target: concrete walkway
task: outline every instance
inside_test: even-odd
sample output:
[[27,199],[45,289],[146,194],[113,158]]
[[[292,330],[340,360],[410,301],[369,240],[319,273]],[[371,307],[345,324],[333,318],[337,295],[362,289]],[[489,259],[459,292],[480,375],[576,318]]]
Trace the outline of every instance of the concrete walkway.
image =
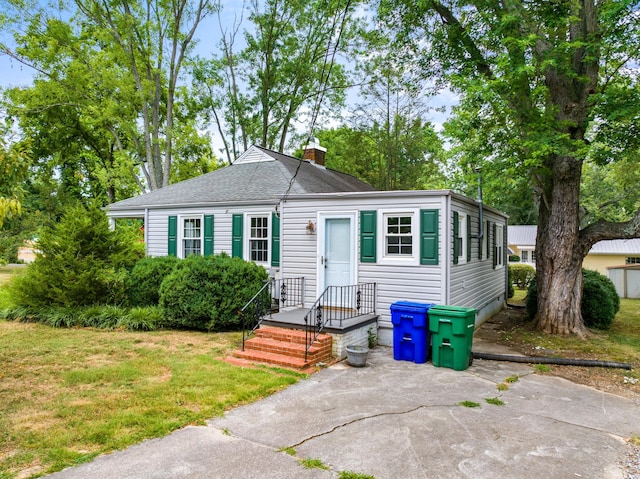
[[[354,369],[343,362],[330,367],[291,387],[256,403],[235,409],[201,427],[187,427],[161,439],[151,440],[123,451],[100,457],[92,462],[51,475],[50,479],[179,478],[337,478],[342,471],[351,471],[381,479],[388,478],[534,478],[623,478],[621,464],[628,447],[624,440],[640,433],[640,404],[558,378],[533,374],[532,368],[521,364],[476,360],[468,370],[461,372],[403,361],[394,361],[391,348],[378,347],[371,351],[367,367]],[[305,458],[317,459],[329,469],[305,469],[300,461]],[[498,391],[497,386],[513,375],[520,378],[505,391]],[[503,406],[486,403],[486,398],[497,398],[504,402]],[[458,405],[464,401],[479,403],[479,407],[471,408]],[[295,457],[282,452],[283,447],[295,449]]]

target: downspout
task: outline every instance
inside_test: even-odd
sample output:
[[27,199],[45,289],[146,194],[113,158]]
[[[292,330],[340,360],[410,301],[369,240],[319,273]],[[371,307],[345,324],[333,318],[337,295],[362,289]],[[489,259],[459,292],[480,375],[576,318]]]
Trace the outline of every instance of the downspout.
[[451,204],[451,191],[446,197],[445,206],[445,219],[444,223],[446,232],[444,240],[444,261],[445,291],[444,304],[450,304],[451,300],[451,273],[452,257],[451,259],[452,249],[450,246],[452,243],[452,230],[450,222],[452,217]]
[[148,256],[149,255],[148,234],[148,227],[149,209],[145,207],[144,215],[143,234],[143,238],[145,246],[146,255]]

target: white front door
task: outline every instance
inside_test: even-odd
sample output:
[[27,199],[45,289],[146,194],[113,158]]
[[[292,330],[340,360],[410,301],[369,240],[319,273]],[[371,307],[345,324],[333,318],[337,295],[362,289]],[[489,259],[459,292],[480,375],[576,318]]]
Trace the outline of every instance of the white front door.
[[320,222],[319,240],[318,244],[319,248],[318,281],[319,289],[318,294],[322,293],[328,286],[346,286],[355,284],[355,257],[356,253],[355,242],[355,214],[347,214],[325,215],[320,214]]

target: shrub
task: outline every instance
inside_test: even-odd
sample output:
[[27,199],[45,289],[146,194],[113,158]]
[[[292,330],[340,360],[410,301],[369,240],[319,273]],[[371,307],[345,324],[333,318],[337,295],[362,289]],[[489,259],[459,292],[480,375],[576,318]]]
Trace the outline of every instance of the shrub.
[[509,255],[508,257],[508,261],[510,262],[519,263],[521,259],[520,256],[516,255]]
[[530,265],[526,264],[509,264],[508,268],[511,275],[511,280],[518,288],[522,289],[526,289],[534,278],[536,273],[534,267]]
[[176,266],[181,260],[173,256],[164,256],[162,257],[147,257],[137,262],[132,270],[127,283],[127,289],[128,301],[131,306],[153,306],[159,304],[160,292],[160,287],[163,280],[174,270]]
[[596,281],[600,283],[601,285],[607,289],[611,296],[616,314],[620,311],[620,298],[617,292],[614,284],[612,280],[604,275],[596,271],[592,270],[583,269],[583,278],[585,285],[588,280]]
[[507,285],[508,283],[508,298],[512,298],[515,294],[513,285],[512,274],[511,266],[509,265],[507,272],[508,272]]
[[40,235],[38,247],[41,252],[33,263],[28,266],[24,274],[16,278],[11,287],[18,305],[38,309],[52,306],[71,307],[96,304],[119,303],[125,300],[125,284],[129,271],[142,256],[144,246],[137,242],[133,230],[125,228],[119,228],[114,231],[110,230],[106,215],[97,208],[72,207],[63,216],[59,223],[53,228],[45,228]]
[[239,311],[259,290],[268,278],[266,271],[262,267],[238,258],[232,258],[223,253],[215,256],[192,256],[180,262],[172,273],[168,275],[162,283],[160,290],[160,305],[165,309],[167,316],[182,327],[209,330],[229,330],[239,328]]
[[[585,326],[598,329],[608,329],[620,307],[620,299],[611,280],[605,276],[595,271],[587,270],[583,269],[583,294],[581,308],[582,315]],[[533,318],[537,312],[537,284],[535,278],[531,281],[527,295],[526,307],[529,317]]]

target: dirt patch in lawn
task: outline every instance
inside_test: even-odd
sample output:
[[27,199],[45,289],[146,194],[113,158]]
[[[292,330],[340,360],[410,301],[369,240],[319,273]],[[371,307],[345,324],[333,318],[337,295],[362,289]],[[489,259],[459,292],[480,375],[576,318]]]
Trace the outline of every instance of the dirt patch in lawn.
[[[507,346],[526,356],[575,358],[620,361],[599,353],[595,347],[592,351],[576,350],[570,347],[549,349],[540,345],[546,341],[532,341],[532,338],[540,338],[546,336],[535,330],[533,322],[528,320],[526,313],[524,309],[509,307],[486,322],[476,331],[474,336],[484,340]],[[640,402],[640,364],[632,364],[632,371],[616,368],[587,367],[548,365],[548,371],[541,371],[539,366],[537,373],[562,377],[576,383],[583,384],[602,391],[622,396]]]

